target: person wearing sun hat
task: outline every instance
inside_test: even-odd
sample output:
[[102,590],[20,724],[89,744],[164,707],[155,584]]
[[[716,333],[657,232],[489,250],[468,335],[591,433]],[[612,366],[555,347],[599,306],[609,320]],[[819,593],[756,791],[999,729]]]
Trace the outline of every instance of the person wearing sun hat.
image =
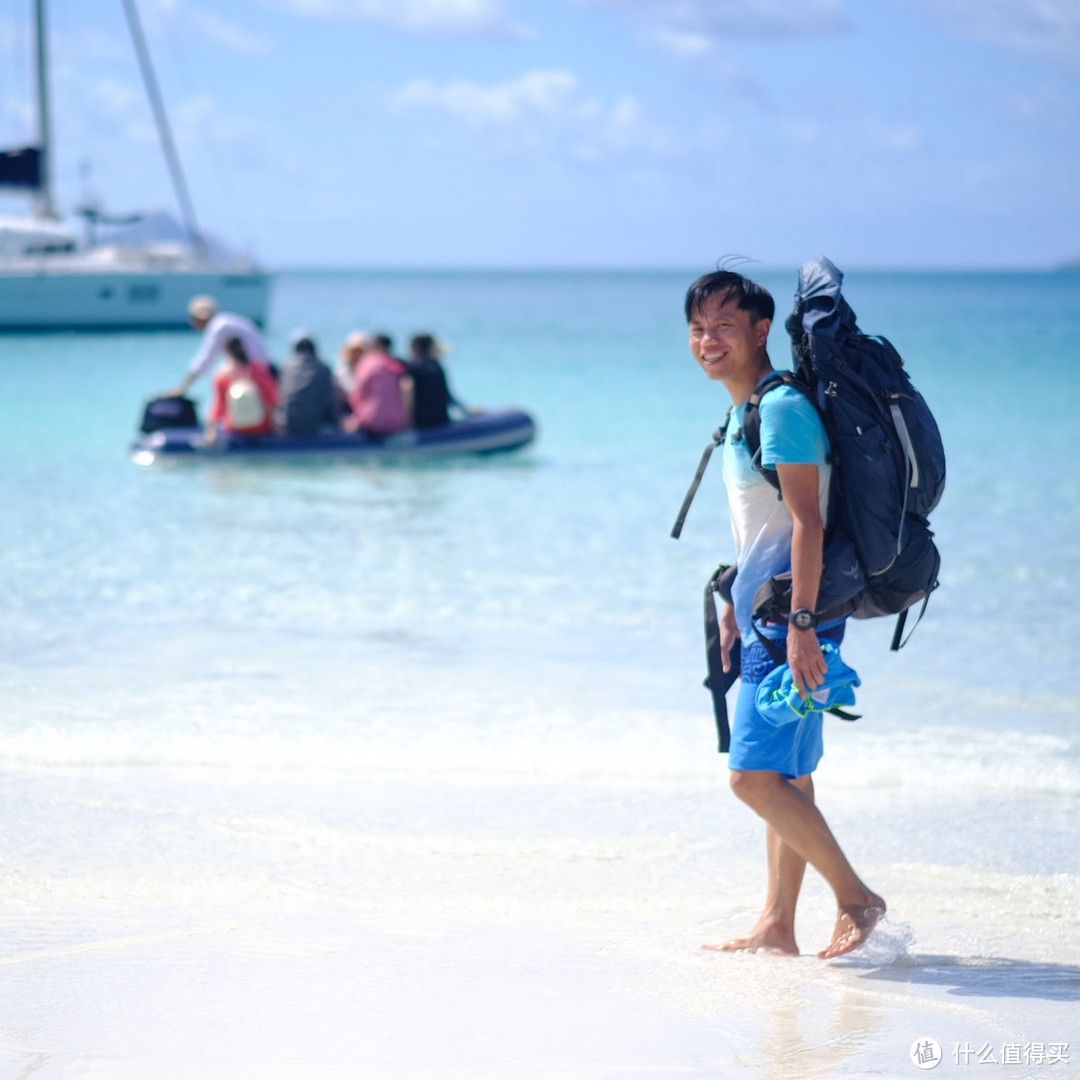
[[347,414],[351,412],[349,400],[354,388],[357,369],[365,353],[371,349],[371,336],[363,331],[355,330],[349,333],[339,351],[338,363],[334,371],[340,399],[341,412]]

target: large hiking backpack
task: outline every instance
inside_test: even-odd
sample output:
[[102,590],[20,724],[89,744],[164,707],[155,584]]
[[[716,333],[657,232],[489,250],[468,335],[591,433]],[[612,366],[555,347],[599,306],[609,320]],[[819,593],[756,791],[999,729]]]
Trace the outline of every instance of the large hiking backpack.
[[[759,471],[779,490],[776,474],[760,465],[760,400],[775,386],[787,384],[803,392],[819,410],[830,444],[831,479],[824,548],[824,564],[816,611],[820,621],[844,617],[898,616],[891,649],[901,647],[908,608],[922,601],[924,611],[930,593],[937,587],[940,558],[927,519],[942,495],[945,479],[944,450],[934,417],[905,372],[902,359],[887,339],[862,334],[853,311],[841,295],[842,273],[824,256],[800,266],[794,310],[785,324],[791,338],[795,372],[777,372],[763,381],[747,403],[741,430]],[[754,623],[785,623],[790,609],[791,575],[770,578],[754,595]],[[722,580],[715,574],[706,590],[706,631],[710,652],[710,686],[717,687],[711,650],[720,646],[712,599]],[[706,450],[671,535],[677,537],[712,450],[723,442],[724,424]],[[713,689],[719,727],[722,705]]]
[[[885,338],[865,335],[857,327],[855,314],[840,294],[842,274],[826,257],[802,265],[794,310],[785,325],[792,340],[795,373],[778,373],[763,382],[749,401],[743,420],[743,435],[761,473],[779,490],[775,472],[760,467],[760,399],[770,388],[783,382],[804,392],[820,411],[830,443],[833,472],[827,516],[823,575],[818,600],[818,615],[821,620],[847,615],[859,618],[898,614],[892,649],[900,648],[907,610],[936,588],[940,560],[927,519],[940,500],[945,484],[945,458],[941,438],[932,413],[904,370],[902,358]],[[755,621],[786,621],[790,598],[790,574],[772,580],[755,595]]]

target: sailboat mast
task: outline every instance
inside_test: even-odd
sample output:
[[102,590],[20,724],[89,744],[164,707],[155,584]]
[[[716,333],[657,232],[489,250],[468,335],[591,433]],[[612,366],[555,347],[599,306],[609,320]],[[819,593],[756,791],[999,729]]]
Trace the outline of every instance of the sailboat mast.
[[124,7],[146,90],[148,95],[174,189],[180,208],[186,230],[199,250],[205,248],[205,242],[198,228],[194,211],[151,63],[134,0],[124,0]]
[[52,219],[57,218],[52,186],[52,142],[49,91],[45,0],[35,0],[35,54],[36,68],[39,157],[39,182],[37,196],[38,212],[40,216]]

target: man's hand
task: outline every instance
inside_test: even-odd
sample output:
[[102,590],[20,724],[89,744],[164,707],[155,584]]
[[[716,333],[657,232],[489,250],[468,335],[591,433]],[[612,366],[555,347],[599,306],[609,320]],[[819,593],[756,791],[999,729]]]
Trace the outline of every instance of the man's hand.
[[790,626],[787,638],[787,652],[788,662],[795,684],[803,694],[807,695],[822,685],[827,671],[827,664],[814,629],[800,630]]
[[194,377],[189,373],[176,388],[168,392],[166,396],[173,397],[184,397],[194,381]]

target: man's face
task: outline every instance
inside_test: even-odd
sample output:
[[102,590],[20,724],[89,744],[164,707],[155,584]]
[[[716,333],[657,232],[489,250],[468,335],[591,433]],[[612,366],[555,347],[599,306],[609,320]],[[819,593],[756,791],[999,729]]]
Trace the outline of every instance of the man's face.
[[691,352],[709,379],[725,381],[753,371],[757,369],[759,351],[765,344],[771,324],[767,318],[754,321],[751,313],[738,307],[736,300],[730,299],[722,292],[709,297],[693,312],[689,326]]

